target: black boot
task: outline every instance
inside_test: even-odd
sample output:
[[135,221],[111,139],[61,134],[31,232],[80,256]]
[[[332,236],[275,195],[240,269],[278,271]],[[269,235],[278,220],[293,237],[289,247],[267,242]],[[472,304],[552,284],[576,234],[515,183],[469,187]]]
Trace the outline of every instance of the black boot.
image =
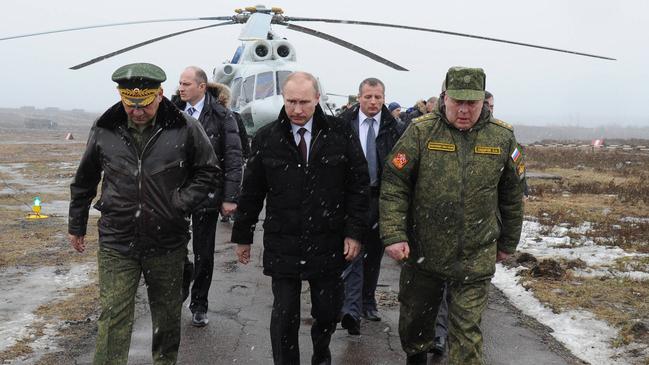
[[426,365],[427,363],[427,352],[422,352],[424,353],[420,353],[412,355],[408,355],[406,364],[409,365]]

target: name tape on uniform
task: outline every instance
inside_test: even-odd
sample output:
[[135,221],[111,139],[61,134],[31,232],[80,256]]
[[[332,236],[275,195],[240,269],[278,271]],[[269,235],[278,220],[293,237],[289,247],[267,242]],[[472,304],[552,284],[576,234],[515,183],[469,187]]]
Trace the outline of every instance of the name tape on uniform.
[[428,142],[427,147],[430,150],[444,151],[449,152],[453,152],[456,150],[456,146],[453,144],[444,143],[438,142]]
[[500,155],[501,153],[501,148],[499,147],[479,146],[475,146],[474,152],[477,154],[481,154]]

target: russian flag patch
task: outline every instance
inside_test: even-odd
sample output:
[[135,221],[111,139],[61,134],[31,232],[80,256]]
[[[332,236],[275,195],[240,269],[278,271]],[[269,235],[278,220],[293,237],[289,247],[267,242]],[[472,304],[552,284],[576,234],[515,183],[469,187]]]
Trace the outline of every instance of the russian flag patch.
[[512,151],[511,157],[514,162],[517,162],[519,158],[520,160],[521,154],[519,150],[517,146],[513,152]]

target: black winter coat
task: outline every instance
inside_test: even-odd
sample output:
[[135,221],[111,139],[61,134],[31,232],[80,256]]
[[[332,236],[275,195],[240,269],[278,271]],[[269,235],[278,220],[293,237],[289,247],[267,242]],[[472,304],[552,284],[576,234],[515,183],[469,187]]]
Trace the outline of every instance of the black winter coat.
[[94,207],[102,212],[98,224],[100,245],[131,255],[152,255],[163,254],[187,244],[189,237],[188,216],[210,191],[215,189],[221,191],[222,175],[206,134],[195,120],[184,115],[168,99],[164,97],[157,112],[153,133],[140,156],[127,129],[127,116],[121,102],[108,109],[95,123],[90,133],[87,146],[71,186],[71,198],[69,212],[69,234],[82,236],[86,234],[89,207],[97,192],[97,186],[102,177],[101,197]]
[[258,216],[266,198],[266,216],[264,224],[264,274],[276,277],[298,277],[305,279],[330,275],[339,275],[345,263],[343,253],[345,236],[360,240],[367,227],[367,217],[369,194],[368,189],[369,179],[367,165],[360,145],[349,124],[337,118],[326,116],[318,105],[313,118],[312,135],[308,165],[303,162],[291,131],[291,124],[283,108],[278,119],[260,129],[253,138],[251,156],[246,166],[242,192],[238,209],[239,216],[233,227],[232,242],[251,245]]
[[[381,119],[378,134],[376,137],[376,149],[378,165],[378,172],[379,184],[386,158],[404,131],[405,127],[404,123],[395,119],[384,104],[381,111]],[[340,116],[340,118],[348,122],[352,128],[355,134],[355,136],[358,140],[359,126],[358,120],[360,108],[359,105],[355,105]]]
[[[211,93],[206,92],[204,106],[198,119],[207,134],[218,160],[219,166],[224,173],[224,181],[222,195],[213,190],[198,208],[200,211],[220,209],[221,202],[237,202],[240,191],[243,164],[241,143],[238,126],[232,112],[217,102]],[[186,104],[177,94],[172,97],[172,102],[181,110],[185,110]]]

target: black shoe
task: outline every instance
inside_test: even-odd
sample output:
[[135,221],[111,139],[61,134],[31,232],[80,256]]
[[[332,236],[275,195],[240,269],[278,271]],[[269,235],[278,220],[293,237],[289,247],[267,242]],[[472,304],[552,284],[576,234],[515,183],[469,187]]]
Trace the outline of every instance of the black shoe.
[[446,350],[446,338],[441,336],[437,336],[434,340],[434,344],[430,351],[431,352],[437,355],[444,355],[444,354]]
[[360,335],[360,320],[355,319],[351,314],[344,314],[341,321],[342,328],[347,329],[348,333],[351,335]]
[[207,325],[209,321],[207,316],[205,312],[199,311],[196,312],[192,314],[192,325],[196,327],[203,327]]
[[366,319],[370,321],[381,321],[381,318],[379,312],[376,310],[366,310],[365,312],[364,310],[363,317]]
[[326,352],[324,352],[321,354],[313,354],[311,363],[313,364],[311,365],[331,365],[331,354],[329,349],[327,348]]
[[424,353],[420,353],[412,355],[408,355],[406,364],[409,365],[426,365],[427,363],[427,354],[425,351]]

